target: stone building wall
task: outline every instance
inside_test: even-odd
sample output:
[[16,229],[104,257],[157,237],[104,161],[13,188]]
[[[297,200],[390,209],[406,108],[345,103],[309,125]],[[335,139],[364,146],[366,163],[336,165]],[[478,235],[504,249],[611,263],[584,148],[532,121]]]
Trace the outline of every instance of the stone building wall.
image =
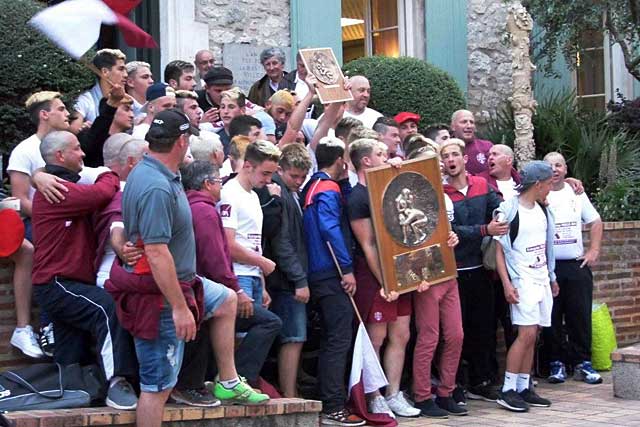
[[209,45],[215,56],[217,63],[222,64],[223,52],[223,45],[227,43],[249,43],[253,45],[279,46],[283,47],[290,46],[290,1],[262,0],[195,0],[195,20],[208,24]]
[[467,5],[468,57],[468,94],[467,101],[469,109],[475,113],[477,123],[481,125],[487,122],[506,102],[512,91],[511,64],[511,58],[506,41],[506,24],[508,4],[500,0],[469,0]]

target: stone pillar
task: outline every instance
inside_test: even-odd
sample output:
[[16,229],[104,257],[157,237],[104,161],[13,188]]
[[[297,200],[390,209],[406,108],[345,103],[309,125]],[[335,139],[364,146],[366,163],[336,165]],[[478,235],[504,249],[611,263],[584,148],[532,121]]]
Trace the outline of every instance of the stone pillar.
[[515,125],[515,139],[514,146],[515,160],[520,168],[527,162],[535,158],[535,143],[533,137],[532,117],[535,112],[537,104],[534,98],[531,83],[532,72],[536,69],[530,59],[530,35],[533,25],[532,18],[519,1],[515,1],[509,6],[507,20],[507,28],[511,48],[513,91],[509,101],[513,110]]

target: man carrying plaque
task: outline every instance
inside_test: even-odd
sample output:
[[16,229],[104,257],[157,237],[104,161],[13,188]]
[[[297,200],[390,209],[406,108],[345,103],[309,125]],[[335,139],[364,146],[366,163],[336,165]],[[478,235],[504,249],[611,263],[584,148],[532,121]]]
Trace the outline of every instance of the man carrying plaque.
[[[375,350],[380,359],[380,350],[386,338],[387,343],[382,361],[389,384],[386,388],[386,398],[377,391],[369,394],[368,410],[373,413],[386,413],[391,416],[414,417],[420,415],[421,411],[407,402],[400,388],[403,364],[397,362],[404,360],[405,350],[410,334],[409,326],[411,319],[411,296],[407,293],[392,301],[381,294],[382,274],[371,216],[369,196],[366,185],[365,171],[370,168],[383,165],[387,160],[383,144],[373,139],[358,139],[349,145],[349,155],[358,177],[358,182],[353,188],[347,202],[348,212],[351,228],[355,238],[354,272],[358,286],[355,296],[356,304],[365,324]],[[400,165],[399,158],[392,163]]]
[[455,138],[443,142],[440,153],[447,181],[443,189],[453,203],[453,212],[448,212],[450,218],[453,217],[452,226],[460,239],[460,243],[455,249],[464,334],[462,357],[468,364],[468,381],[464,381],[462,369],[458,373],[458,382],[467,384],[468,398],[489,401],[497,401],[497,392],[492,386],[492,354],[495,350],[494,294],[492,281],[483,267],[481,245],[484,236],[504,235],[508,230],[508,224],[492,219],[492,212],[500,205],[500,198],[484,178],[468,174],[466,170],[467,157],[464,153],[465,145],[462,140]]
[[[304,209],[303,222],[305,234],[307,238],[308,262],[308,280],[311,296],[317,305],[321,314],[323,334],[318,362],[318,372],[322,373],[318,378],[318,395],[323,405],[321,425],[357,426],[364,425],[365,421],[350,412],[346,407],[346,394],[344,381],[348,356],[352,340],[353,312],[348,294],[353,295],[356,289],[356,283],[350,251],[351,245],[351,237],[343,203],[350,191],[347,175],[346,163],[344,159],[345,143],[334,137],[325,137],[320,140],[315,152],[318,170],[309,180],[303,191]],[[330,247],[333,251],[338,267],[334,262]]]

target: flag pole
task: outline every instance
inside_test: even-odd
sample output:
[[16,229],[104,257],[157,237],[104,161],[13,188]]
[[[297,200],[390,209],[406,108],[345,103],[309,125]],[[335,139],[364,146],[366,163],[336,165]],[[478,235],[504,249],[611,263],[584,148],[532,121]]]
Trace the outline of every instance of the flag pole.
[[[102,79],[102,74],[98,68],[84,56],[81,56],[78,61],[86,67],[91,71],[100,79]],[[114,86],[114,83],[112,82],[107,78],[106,80],[108,84],[112,87]]]
[[[342,280],[344,276],[341,268],[338,262],[334,251],[330,242],[326,241],[327,245],[340,276]],[[355,312],[359,321],[359,322],[364,324],[363,320],[361,316],[353,298],[351,294],[346,294],[348,295]]]

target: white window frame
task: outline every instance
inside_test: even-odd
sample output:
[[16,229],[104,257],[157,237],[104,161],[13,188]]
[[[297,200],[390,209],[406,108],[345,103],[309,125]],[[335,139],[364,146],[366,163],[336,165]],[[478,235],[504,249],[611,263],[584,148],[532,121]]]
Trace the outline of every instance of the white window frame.
[[[399,56],[407,56],[407,51],[411,51],[413,42],[409,42],[407,35],[412,33],[412,20],[407,18],[412,11],[413,6],[410,0],[397,0],[397,11],[398,23],[397,27],[399,48]],[[373,56],[373,32],[378,32],[386,30],[396,29],[396,27],[391,27],[381,28],[374,31],[372,23],[372,4],[373,0],[364,0],[365,4],[364,17],[364,28],[365,56]]]

